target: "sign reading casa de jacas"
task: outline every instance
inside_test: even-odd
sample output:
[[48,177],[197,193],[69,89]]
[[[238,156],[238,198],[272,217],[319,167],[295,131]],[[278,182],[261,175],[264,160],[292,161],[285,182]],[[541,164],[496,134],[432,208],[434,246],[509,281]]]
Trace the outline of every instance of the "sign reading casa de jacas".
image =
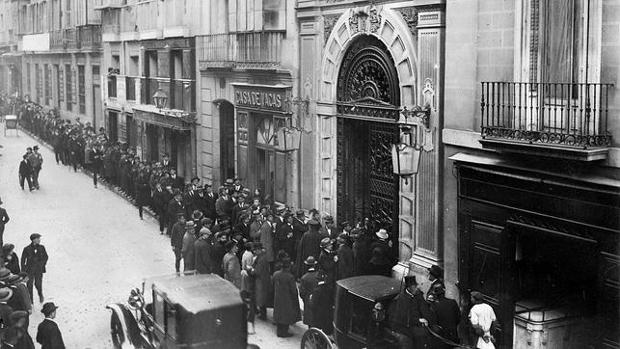
[[234,92],[235,106],[238,108],[244,108],[280,112],[284,113],[289,112],[287,104],[288,104],[288,91],[290,91],[290,86],[282,85],[273,85],[275,86],[264,85],[234,84]]

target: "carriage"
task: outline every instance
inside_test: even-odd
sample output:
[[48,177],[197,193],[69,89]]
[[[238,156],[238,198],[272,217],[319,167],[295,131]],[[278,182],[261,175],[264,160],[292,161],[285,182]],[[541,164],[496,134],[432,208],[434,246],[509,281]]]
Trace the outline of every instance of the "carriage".
[[[246,308],[235,286],[217,275],[207,274],[174,274],[145,280],[141,289],[132,289],[128,302],[111,304],[106,307],[112,311],[110,324],[113,348],[136,348],[145,349],[168,348],[192,348],[197,349],[212,348],[235,349],[258,348],[247,344]],[[145,296],[151,298],[151,303],[146,304]]]
[[333,324],[334,331],[332,336],[328,336],[321,330],[313,327],[306,331],[302,338],[301,349],[329,349],[344,348],[349,349],[378,348],[395,349],[404,347],[403,335],[389,328],[389,315],[388,310],[393,299],[399,294],[401,287],[401,282],[397,279],[376,275],[367,275],[349,278],[337,281],[336,286],[336,295]]

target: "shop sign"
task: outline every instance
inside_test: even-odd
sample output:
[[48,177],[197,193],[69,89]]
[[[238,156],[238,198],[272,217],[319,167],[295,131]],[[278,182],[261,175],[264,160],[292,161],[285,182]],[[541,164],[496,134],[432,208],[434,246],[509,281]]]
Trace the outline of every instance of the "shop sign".
[[288,112],[287,103],[287,88],[273,88],[264,86],[248,85],[235,85],[235,103],[236,107],[241,108],[256,109],[261,110],[283,112]]

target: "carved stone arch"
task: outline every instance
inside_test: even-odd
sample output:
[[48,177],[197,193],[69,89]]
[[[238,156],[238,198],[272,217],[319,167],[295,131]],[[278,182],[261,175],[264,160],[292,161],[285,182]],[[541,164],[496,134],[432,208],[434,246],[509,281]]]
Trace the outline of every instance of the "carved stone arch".
[[400,89],[400,105],[409,106],[416,104],[417,74],[417,65],[416,40],[411,33],[407,24],[398,12],[385,6],[366,6],[347,10],[340,17],[335,24],[326,43],[322,65],[320,91],[320,102],[335,103],[337,99],[337,88],[338,78],[343,61],[348,49],[360,35],[370,35],[375,37],[385,45],[395,65]]

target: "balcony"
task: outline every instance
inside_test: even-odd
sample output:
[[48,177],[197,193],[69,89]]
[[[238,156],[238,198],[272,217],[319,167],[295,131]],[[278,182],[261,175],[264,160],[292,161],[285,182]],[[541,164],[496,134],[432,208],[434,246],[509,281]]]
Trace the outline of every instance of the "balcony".
[[127,0],[93,0],[94,4],[94,9],[97,10],[102,10],[109,9],[120,8],[126,5]]
[[82,27],[72,28],[50,32],[50,49],[56,51],[63,50],[79,50],[83,49],[88,50],[96,50],[101,48],[101,26],[84,26]]
[[608,109],[609,95],[613,84],[577,83],[533,83],[511,82],[481,82],[481,142],[483,147],[503,151],[584,161],[602,160],[606,158],[612,137],[608,129]]
[[284,36],[284,31],[264,31],[260,32],[246,32],[206,35],[198,39],[201,52],[200,69],[230,69],[234,68],[245,69],[266,69],[271,70],[276,69],[280,66],[281,58],[282,43]]
[[158,89],[160,89],[165,92],[168,97],[168,100],[166,109],[181,110],[189,112],[195,112],[195,80],[162,78],[140,78],[141,86],[140,103],[147,105],[154,105],[152,97]]

